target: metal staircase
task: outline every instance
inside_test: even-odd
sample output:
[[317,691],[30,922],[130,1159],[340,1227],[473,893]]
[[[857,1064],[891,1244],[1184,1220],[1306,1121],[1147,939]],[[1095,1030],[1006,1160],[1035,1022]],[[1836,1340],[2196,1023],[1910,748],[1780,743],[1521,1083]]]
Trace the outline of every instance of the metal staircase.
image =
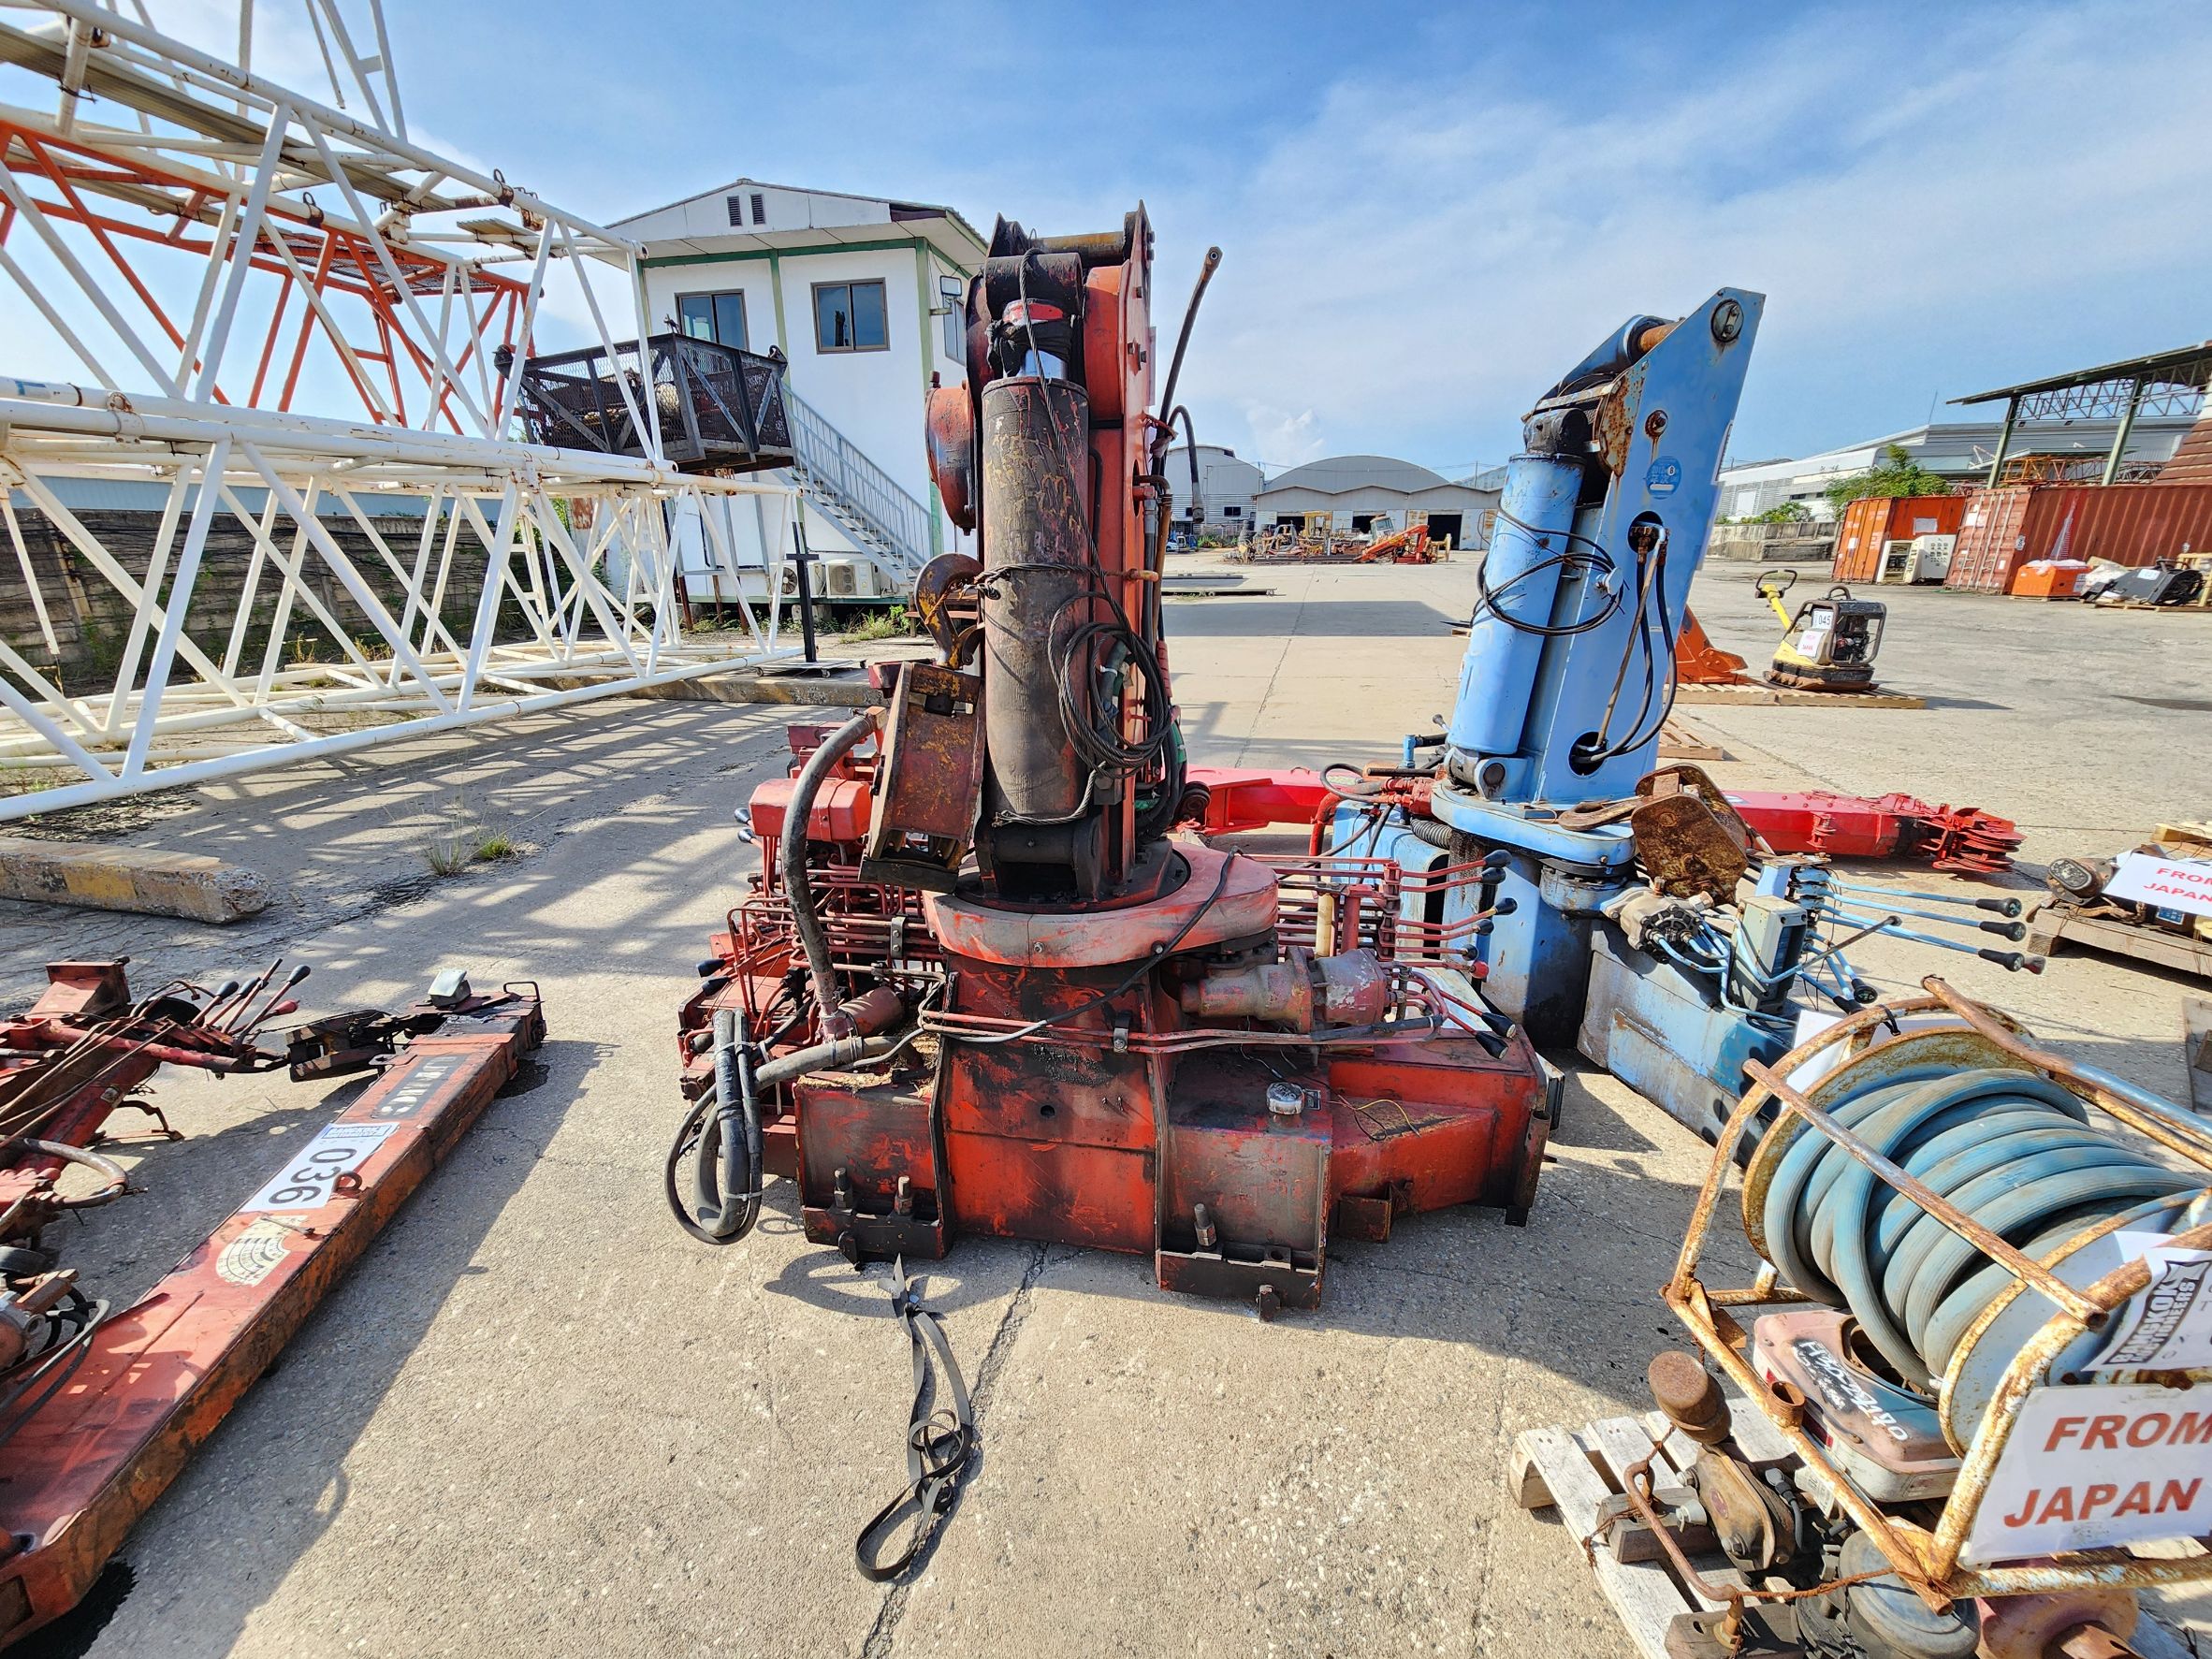
[[904,582],[910,582],[931,557],[929,510],[862,453],[819,413],[786,386],[783,392],[794,460],[789,475],[808,500],[821,507],[861,546]]

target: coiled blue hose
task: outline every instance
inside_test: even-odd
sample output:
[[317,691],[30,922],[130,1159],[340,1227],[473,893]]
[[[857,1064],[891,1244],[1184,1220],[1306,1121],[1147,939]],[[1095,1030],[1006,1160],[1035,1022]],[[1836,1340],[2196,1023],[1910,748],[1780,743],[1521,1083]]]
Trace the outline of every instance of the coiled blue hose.
[[[1827,1107],[1830,1116],[1969,1216],[2037,1259],[2090,1227],[2151,1200],[2194,1190],[2204,1182],[2161,1164],[2138,1147],[2090,1127],[2078,1099],[2038,1072],[2000,1067],[1962,1070],[1933,1065],[1890,1076]],[[1767,1189],[1762,1220],[1766,1254],[1789,1282],[1815,1300],[1850,1310],[1868,1337],[1908,1383],[1932,1391],[1974,1318],[2011,1283],[2012,1275],[1819,1133],[1804,1128],[1783,1155]]]

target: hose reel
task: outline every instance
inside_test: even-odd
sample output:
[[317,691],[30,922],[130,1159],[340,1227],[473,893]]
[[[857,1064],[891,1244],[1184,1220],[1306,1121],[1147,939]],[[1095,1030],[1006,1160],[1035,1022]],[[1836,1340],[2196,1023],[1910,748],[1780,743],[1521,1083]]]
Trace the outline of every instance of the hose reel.
[[[2092,1125],[2082,1097],[1972,1031],[1911,1032],[1826,1076],[1806,1093],[1867,1150],[1891,1161],[1948,1204],[2079,1288],[2120,1264],[2115,1234],[2124,1230],[2171,1234],[2198,1224],[2212,1205],[2205,1177],[2161,1161],[2148,1142]],[[1801,1116],[1786,1113],[1759,1142],[1744,1175],[1743,1221],[1754,1248],[1811,1301],[1850,1312],[1870,1347],[1907,1388],[1935,1400],[1945,1438],[1963,1454],[2012,1359],[2058,1309]],[[2096,1355],[2107,1335],[2087,1332],[2051,1363],[2054,1378]]]

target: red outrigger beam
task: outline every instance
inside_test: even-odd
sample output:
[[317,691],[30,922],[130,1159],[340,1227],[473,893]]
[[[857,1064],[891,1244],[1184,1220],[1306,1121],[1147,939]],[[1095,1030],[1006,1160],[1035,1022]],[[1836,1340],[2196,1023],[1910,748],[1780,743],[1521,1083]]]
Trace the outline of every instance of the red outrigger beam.
[[[1933,806],[1901,792],[1872,798],[1825,792],[1728,792],[1727,799],[1751,829],[1776,852],[1810,852],[1842,858],[1923,860],[1938,870],[1968,874],[1995,874],[2007,869],[2022,838],[2015,822],[1972,807]],[[1207,835],[1228,834],[1283,823],[1313,824],[1345,798],[1311,771],[1192,767],[1187,774],[1188,786],[1205,791],[1201,829]],[[1392,772],[1382,794],[1360,799],[1382,799],[1409,788],[1402,774]]]
[[[517,985],[492,997],[462,991],[396,1015],[352,1014],[295,1034],[288,1057],[236,1043],[225,1058],[212,1033],[149,1045],[110,1026],[107,1053],[125,1063],[102,1065],[51,1121],[57,1128],[75,1113],[85,1147],[97,1139],[97,1123],[165,1059],[226,1071],[264,1070],[291,1061],[295,1077],[327,1077],[392,1055],[377,1081],[302,1147],[269,1172],[249,1199],[134,1306],[92,1324],[50,1397],[27,1410],[0,1453],[0,1646],[10,1643],[67,1612],[81,1601],[131,1530],[354,1262],[545,1038],[536,987]],[[69,964],[31,1015],[6,1024],[0,1045],[20,1050],[43,1032],[85,1048],[80,1015],[56,1022],[53,1010],[82,998],[87,968],[107,968],[120,989],[120,964]],[[357,1046],[338,1053],[330,1039],[335,1030],[349,1030]],[[162,1052],[197,1041],[207,1053]],[[36,1171],[7,1171],[13,1186]]]

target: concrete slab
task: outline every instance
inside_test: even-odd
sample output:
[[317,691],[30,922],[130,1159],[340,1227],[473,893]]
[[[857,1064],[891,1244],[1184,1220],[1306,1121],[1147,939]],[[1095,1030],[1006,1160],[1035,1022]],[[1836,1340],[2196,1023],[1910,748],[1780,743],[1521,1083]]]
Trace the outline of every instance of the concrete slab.
[[[137,975],[234,970],[277,950],[314,964],[309,1011],[407,997],[445,964],[542,982],[553,1039],[521,1091],[501,1101],[188,1470],[125,1550],[137,1578],[89,1653],[265,1656],[689,1654],[1378,1653],[1623,1655],[1628,1648],[1563,1527],[1506,1501],[1503,1463],[1520,1429],[1642,1408],[1642,1366],[1675,1336],[1657,1299],[1707,1155],[1697,1142],[1610,1079],[1576,1069],[1553,1159],[1526,1230],[1479,1211],[1433,1216],[1334,1256],[1322,1312],[1276,1322],[1160,1295],[1137,1260],[965,1240],[929,1281],[981,1402],[983,1457],[926,1573],[888,1594],[853,1572],[851,1535],[899,1484],[908,1359],[880,1283],[799,1239],[786,1191],[750,1240],[719,1252],[683,1239],[661,1209],[660,1159],[676,1117],[668,1036],[699,945],[755,862],[730,820],[754,781],[783,768],[779,709],[630,700],[107,809],[98,833],[248,862],[284,883],[286,897],[235,928],[0,905],[0,993],[19,999],[48,955],[127,951]],[[1724,783],[1909,791],[2020,817],[2036,860],[2205,812],[2174,756],[2212,741],[2206,715],[2131,699],[2185,700],[2212,618],[2142,618],[1912,592],[1897,599],[1884,661],[1932,699],[1929,710],[1700,709],[1738,760],[1714,764]],[[1469,573],[1455,565],[1269,570],[1277,592],[1175,607],[1173,657],[1197,760],[1227,765],[1385,758],[1449,705]],[[332,1094],[269,1080],[164,1079],[159,1099],[194,1141],[128,1151],[148,1196],[87,1216],[72,1258],[112,1293],[142,1288],[335,1108]],[[2184,1099],[2177,982],[2081,957],[2036,981],[1894,946],[1867,959],[1892,984],[1939,966],[2065,1047]],[[423,863],[422,839],[460,810],[515,829],[525,856],[440,880]],[[1770,637],[1742,573],[1701,580],[1695,604],[1721,645],[1749,654]]]
[[220,924],[240,921],[266,909],[274,895],[272,884],[256,871],[212,857],[149,848],[0,836],[0,896],[30,903],[176,917]]

